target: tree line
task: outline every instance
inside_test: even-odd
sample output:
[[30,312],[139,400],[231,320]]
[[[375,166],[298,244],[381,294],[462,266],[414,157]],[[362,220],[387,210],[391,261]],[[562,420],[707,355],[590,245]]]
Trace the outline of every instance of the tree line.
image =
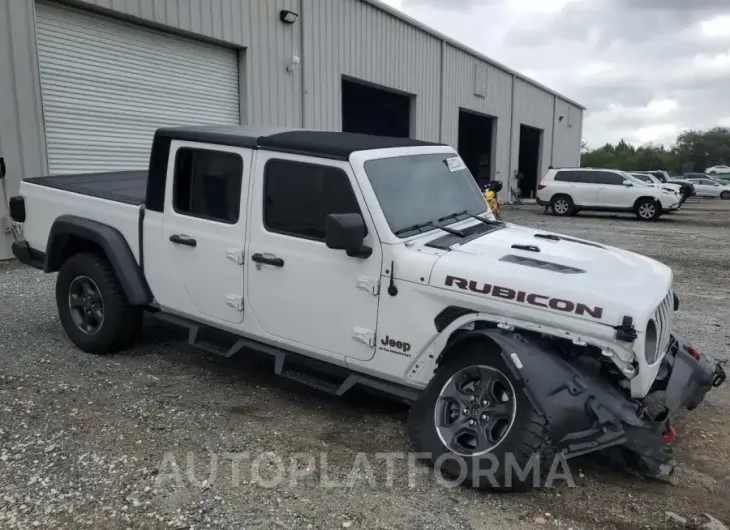
[[608,143],[604,146],[592,149],[584,142],[582,143],[581,166],[617,169],[631,171],[665,170],[673,175],[681,175],[688,172],[703,172],[706,168],[718,165],[727,165],[730,160],[730,127],[717,127],[706,131],[692,130],[681,133],[670,147],[660,144],[650,143],[635,147],[622,139],[616,145]]

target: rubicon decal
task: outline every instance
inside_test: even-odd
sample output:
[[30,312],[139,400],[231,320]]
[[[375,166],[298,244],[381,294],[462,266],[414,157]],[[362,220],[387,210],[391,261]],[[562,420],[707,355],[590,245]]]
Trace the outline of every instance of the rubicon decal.
[[581,303],[551,297],[535,293],[530,293],[500,286],[496,286],[453,276],[447,275],[445,281],[446,287],[455,287],[462,290],[506,300],[513,301],[541,308],[546,308],[582,316],[589,316],[599,321],[602,317],[604,309],[597,306],[591,306]]

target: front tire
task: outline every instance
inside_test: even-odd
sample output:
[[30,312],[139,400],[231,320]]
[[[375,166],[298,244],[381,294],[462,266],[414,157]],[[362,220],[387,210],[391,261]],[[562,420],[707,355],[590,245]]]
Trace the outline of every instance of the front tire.
[[720,195],[721,199],[726,200],[730,200],[730,191],[723,191]]
[[573,201],[570,196],[564,195],[556,195],[551,198],[550,205],[551,210],[554,215],[559,216],[571,216],[575,210],[575,205]]
[[411,410],[409,420],[410,437],[416,451],[427,454],[431,465],[438,471],[469,486],[500,491],[526,491],[538,486],[552,464],[552,450],[546,420],[537,413],[521,386],[514,378],[499,352],[485,351],[483,343],[475,342],[466,346],[464,350],[446,360]]
[[133,307],[127,302],[115,273],[107,260],[93,253],[83,253],[72,256],[61,266],[56,283],[56,299],[59,316],[65,332],[72,342],[86,353],[106,354],[129,348],[134,342],[140,333],[143,316],[141,308]]
[[660,217],[662,212],[660,206],[656,200],[648,199],[642,199],[635,204],[635,212],[638,219],[642,221],[654,221]]

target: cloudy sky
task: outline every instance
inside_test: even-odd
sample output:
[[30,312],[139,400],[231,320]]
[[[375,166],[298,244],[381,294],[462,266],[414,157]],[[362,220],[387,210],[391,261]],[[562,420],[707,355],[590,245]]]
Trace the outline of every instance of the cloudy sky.
[[584,123],[584,138],[592,148],[622,138],[634,143],[659,142],[670,144],[682,129],[730,125],[730,0],[385,0],[388,4],[577,101],[588,108]]

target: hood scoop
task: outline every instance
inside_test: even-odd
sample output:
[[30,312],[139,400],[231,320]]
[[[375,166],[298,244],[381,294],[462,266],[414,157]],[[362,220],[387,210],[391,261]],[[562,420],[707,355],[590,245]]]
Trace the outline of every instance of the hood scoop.
[[510,254],[502,257],[499,261],[509,263],[532,267],[535,268],[565,274],[581,274],[586,272],[584,270],[551,262]]

